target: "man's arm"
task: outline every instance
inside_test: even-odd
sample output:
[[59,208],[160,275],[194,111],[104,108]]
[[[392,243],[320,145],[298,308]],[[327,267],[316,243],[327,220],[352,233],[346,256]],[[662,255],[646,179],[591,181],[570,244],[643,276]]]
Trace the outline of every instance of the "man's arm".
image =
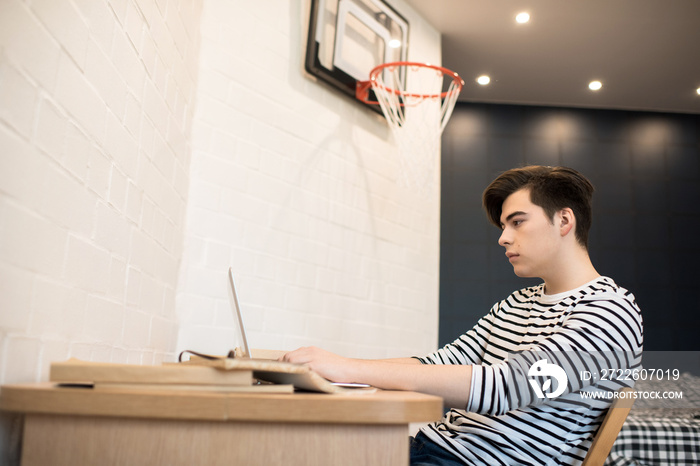
[[320,375],[334,382],[350,382],[367,383],[378,388],[398,390],[408,390],[440,396],[444,399],[447,406],[465,408],[469,398],[471,375],[471,365],[446,365],[422,364],[414,358],[405,358],[378,360],[370,360],[346,358],[314,347],[304,347],[286,354],[279,360],[299,364],[305,364]]

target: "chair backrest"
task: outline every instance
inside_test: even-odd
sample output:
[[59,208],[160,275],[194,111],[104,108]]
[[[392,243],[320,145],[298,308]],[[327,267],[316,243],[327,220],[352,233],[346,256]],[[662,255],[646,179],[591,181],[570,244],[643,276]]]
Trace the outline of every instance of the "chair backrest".
[[581,466],[603,466],[622,427],[634,402],[634,398],[631,394],[634,390],[628,387],[624,387],[617,391],[617,397],[615,398],[601,424],[594,438],[591,446]]

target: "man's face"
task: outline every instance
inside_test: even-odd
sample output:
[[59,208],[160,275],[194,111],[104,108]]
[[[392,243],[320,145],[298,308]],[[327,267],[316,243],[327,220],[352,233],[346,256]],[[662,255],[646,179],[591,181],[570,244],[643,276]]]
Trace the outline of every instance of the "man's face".
[[536,277],[543,278],[555,272],[556,264],[555,258],[561,243],[560,230],[545,213],[543,209],[531,202],[529,189],[521,189],[508,196],[503,204],[501,218],[502,233],[498,243],[506,249],[506,255],[513,266],[515,274],[520,277]]

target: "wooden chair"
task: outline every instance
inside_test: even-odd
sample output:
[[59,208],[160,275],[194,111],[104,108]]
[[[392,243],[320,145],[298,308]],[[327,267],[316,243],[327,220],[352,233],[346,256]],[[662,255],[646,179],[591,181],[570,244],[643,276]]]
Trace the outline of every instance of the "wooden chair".
[[601,424],[594,438],[591,446],[581,466],[603,466],[622,427],[634,402],[634,398],[626,392],[634,392],[633,388],[625,387],[617,391],[621,396],[615,398]]

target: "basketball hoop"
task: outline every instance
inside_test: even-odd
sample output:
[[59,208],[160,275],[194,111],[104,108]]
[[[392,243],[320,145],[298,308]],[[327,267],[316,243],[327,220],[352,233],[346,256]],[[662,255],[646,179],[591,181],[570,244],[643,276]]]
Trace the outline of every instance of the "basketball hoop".
[[[435,168],[442,132],[451,115],[464,82],[455,72],[439,66],[414,62],[393,62],[380,65],[371,70],[369,80],[358,82],[356,88],[356,98],[368,104],[380,106],[385,117],[390,126],[399,146],[403,182],[406,186],[420,189],[426,192],[431,192],[435,182]],[[370,100],[370,88],[376,97],[376,101]]]

